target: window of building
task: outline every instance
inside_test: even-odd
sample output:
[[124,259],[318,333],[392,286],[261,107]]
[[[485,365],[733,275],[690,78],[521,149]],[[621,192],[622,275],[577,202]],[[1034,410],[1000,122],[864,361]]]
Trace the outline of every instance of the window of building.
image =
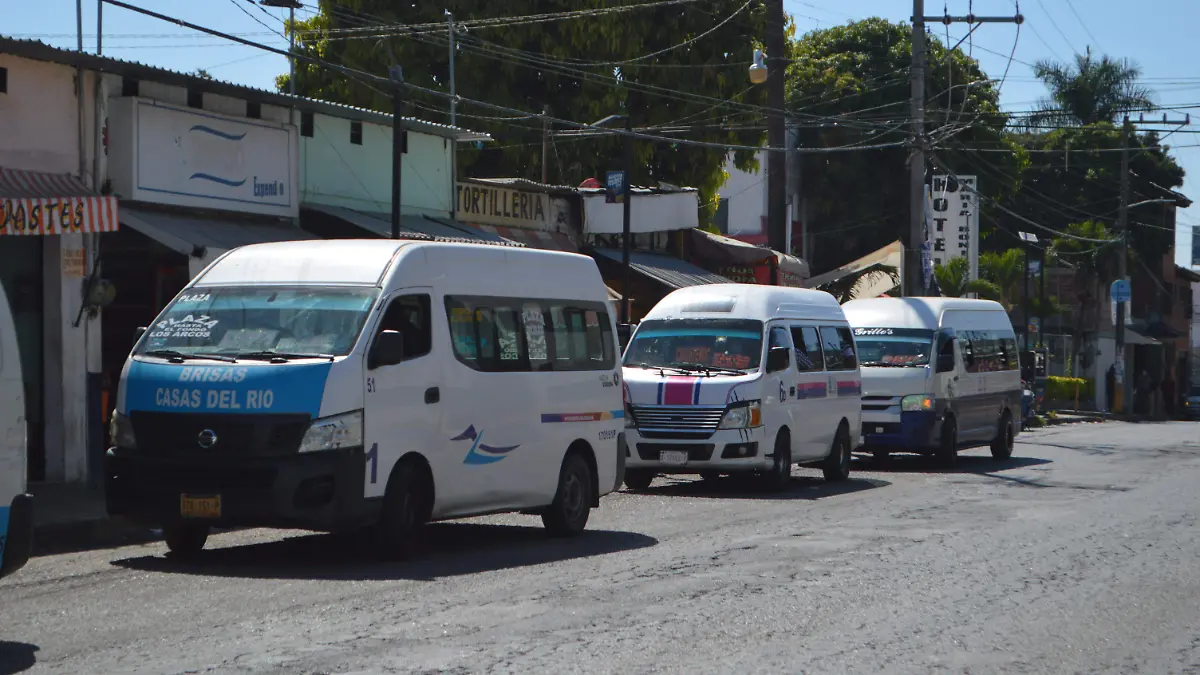
[[189,88],[187,92],[187,106],[192,108],[201,109],[203,108],[203,92]]
[[0,93],[7,93],[8,91],[7,86],[8,80],[7,76],[9,71],[4,67],[0,67]]
[[124,97],[135,97],[139,95],[140,84],[138,80],[133,78],[125,77],[122,80],[122,91],[121,95]]
[[314,115],[310,112],[301,112],[300,133],[302,137],[314,137]]
[[358,121],[352,121],[350,129],[350,143],[356,145],[362,145],[363,141],[363,134],[362,123]]
[[247,102],[246,107],[246,117],[252,119],[261,119],[262,115],[261,104],[257,102]]

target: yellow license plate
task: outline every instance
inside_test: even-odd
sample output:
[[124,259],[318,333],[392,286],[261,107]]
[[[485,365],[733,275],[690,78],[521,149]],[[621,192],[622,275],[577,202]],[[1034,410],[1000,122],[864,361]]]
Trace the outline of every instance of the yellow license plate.
[[188,495],[181,495],[180,510],[181,516],[185,518],[221,518],[221,495],[194,496]]

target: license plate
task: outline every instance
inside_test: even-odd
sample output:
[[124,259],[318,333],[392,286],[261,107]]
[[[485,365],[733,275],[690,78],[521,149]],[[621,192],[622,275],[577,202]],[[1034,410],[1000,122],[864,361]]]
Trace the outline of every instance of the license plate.
[[684,451],[660,451],[660,462],[667,464],[685,464],[688,460],[688,452]]
[[884,433],[884,427],[875,427],[875,433]]
[[181,494],[180,509],[181,516],[185,518],[203,518],[212,519],[221,517],[221,495],[194,496]]

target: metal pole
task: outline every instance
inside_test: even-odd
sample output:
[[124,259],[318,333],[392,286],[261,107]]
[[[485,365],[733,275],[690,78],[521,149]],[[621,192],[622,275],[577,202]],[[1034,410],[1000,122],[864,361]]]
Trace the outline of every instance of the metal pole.
[[295,10],[294,5],[289,8],[289,94],[295,96],[295,61],[294,57],[295,47]]
[[1045,292],[1046,254],[1046,248],[1042,247],[1040,256],[1039,279],[1039,302],[1038,309],[1039,329],[1037,343],[1039,350],[1044,346],[1045,322],[1046,297]]
[[906,277],[903,292],[905,296],[921,296],[925,295],[922,254],[922,246],[925,235],[925,219],[924,215],[925,195],[924,181],[925,175],[924,124],[925,108],[924,102],[925,36],[924,0],[913,0],[912,52],[910,77],[911,81],[911,106],[913,138],[913,145],[910,157],[910,215],[908,243],[902,258]]
[[400,239],[402,166],[404,147],[404,131],[402,123],[402,116],[404,103],[402,90],[403,76],[401,66],[392,66],[389,71],[394,82],[393,101],[393,137],[392,158],[393,162],[391,224],[391,239]]
[[[78,135],[79,173],[80,179],[86,183],[87,160],[86,155],[85,91],[85,72],[81,60],[76,69],[76,87],[78,115]],[[82,0],[76,0],[77,18],[77,51],[81,58],[83,51],[83,32]]]
[[1029,321],[1030,317],[1029,304],[1029,271],[1028,267],[1029,257],[1029,249],[1030,245],[1027,241],[1024,248],[1023,263],[1022,292],[1023,300],[1022,300],[1024,324],[1024,341],[1023,352],[1029,352]]
[[[620,316],[622,325],[630,323],[631,247],[631,216],[633,153],[633,140],[631,135],[627,133],[625,137],[624,156],[624,170],[625,174],[623,203],[622,252],[622,300]],[[626,131],[632,132],[632,110],[626,109]]]
[[[787,251],[786,232],[786,156],[784,150],[786,146],[786,134],[784,113],[785,101],[785,71],[787,66],[785,30],[784,0],[767,0],[766,46],[768,69],[767,93],[768,117],[768,177],[767,231],[769,247],[780,252]],[[770,284],[779,284],[777,268],[772,266]]]
[[[1118,220],[1120,235],[1117,278],[1123,280],[1127,277],[1128,235],[1128,208],[1130,188],[1129,171],[1129,141],[1131,125],[1127,115],[1123,120],[1122,136],[1120,206]],[[1117,364],[1115,381],[1117,386],[1114,395],[1114,408],[1127,415],[1131,410],[1132,379],[1126,367],[1125,338],[1126,303],[1120,301],[1116,307],[1115,344],[1115,357]]]
[[449,90],[451,98],[450,101],[450,126],[456,126],[455,73],[455,39],[453,18],[450,12],[446,9],[446,14],[449,32]]
[[103,10],[104,3],[103,0],[97,0],[97,55],[102,55],[102,32]]
[[543,116],[542,133],[541,164],[541,180],[542,184],[547,184],[548,180],[548,168],[547,164],[548,156],[549,134],[549,123],[546,117],[548,114],[548,106],[544,105],[542,111]]

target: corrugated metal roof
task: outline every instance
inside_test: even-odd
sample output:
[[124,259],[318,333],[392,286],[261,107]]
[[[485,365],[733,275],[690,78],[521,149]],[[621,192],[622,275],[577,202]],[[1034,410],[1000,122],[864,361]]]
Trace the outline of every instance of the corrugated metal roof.
[[[402,238],[433,241],[499,245],[503,246],[524,247],[524,244],[509,240],[495,234],[485,232],[466,224],[443,218],[419,215],[402,215],[401,220],[401,228],[400,234]],[[383,238],[391,237],[391,224],[390,215],[384,214],[363,212],[341,207],[311,204],[305,204],[301,208],[317,211],[342,220]]]
[[478,178],[472,177],[462,179],[462,182],[481,184],[500,185],[520,189],[524,189],[552,194],[575,194],[577,189],[572,187],[538,183],[528,179],[516,177],[494,178]]
[[[630,267],[637,272],[675,289],[693,286],[713,284],[732,283],[729,279],[710,272],[680,259],[661,254],[639,251],[632,251],[630,257]],[[593,249],[593,253],[620,264],[622,260],[622,251],[610,249]]]
[[[195,89],[199,91],[318,113],[335,117],[388,125],[392,124],[392,115],[339,103],[269,91],[227,81],[207,78],[137,62],[55,47],[40,41],[19,39],[0,35],[0,52],[24,58],[73,66],[81,65],[84,69],[156,81]],[[461,142],[492,140],[487,134],[411,117],[402,117],[403,125],[409,130],[452,139]]]
[[259,222],[248,219],[235,219],[216,217],[204,217],[130,207],[123,204],[119,213],[121,222],[164,245],[185,255],[191,255],[198,250],[209,249],[229,250],[246,245],[267,242],[306,240],[316,239],[314,235],[284,222]]

